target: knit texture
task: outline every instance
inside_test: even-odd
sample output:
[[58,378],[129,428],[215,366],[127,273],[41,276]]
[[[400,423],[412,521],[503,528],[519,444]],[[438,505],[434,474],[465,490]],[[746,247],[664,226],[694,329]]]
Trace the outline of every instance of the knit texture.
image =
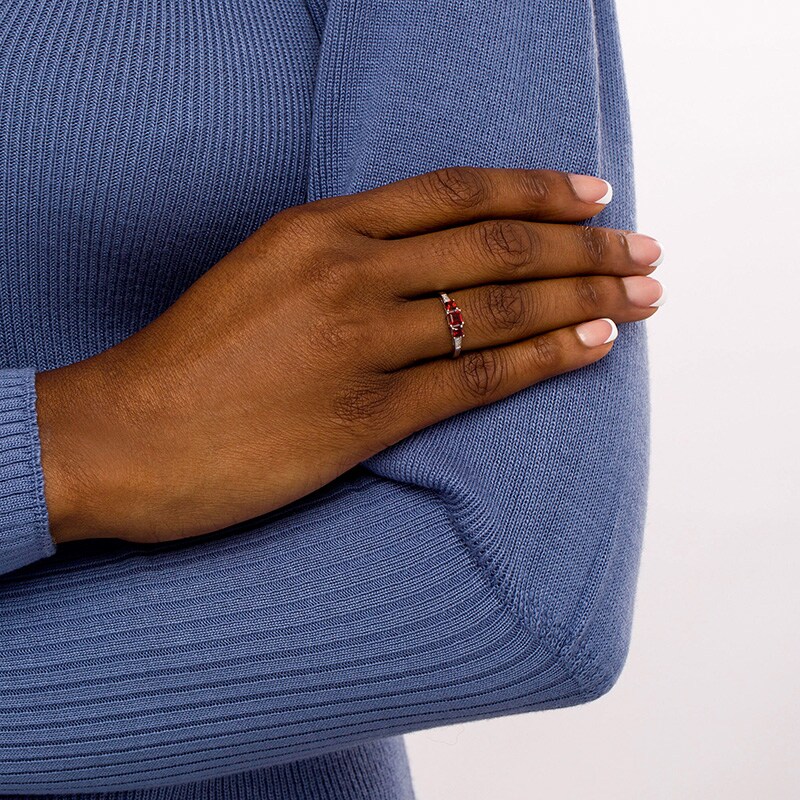
[[[364,742],[350,749],[254,771],[188,784],[130,792],[113,792],[60,795],[71,800],[161,800],[415,800],[406,752],[401,736]],[[24,800],[32,795],[14,795],[12,800]]]
[[53,554],[55,546],[48,529],[48,520],[44,497],[44,487],[40,459],[40,449],[35,409],[34,369],[0,369],[0,548],[2,571],[6,572]]
[[608,691],[619,677],[628,649],[647,493],[649,411],[645,323],[623,324],[611,353],[601,361],[417,432],[299,501],[255,520],[197,539],[147,547],[105,539],[54,547],[48,531],[35,411],[35,372],[73,363],[112,346],[153,320],[222,256],[286,205],[364,189],[447,165],[538,167],[601,175],[615,186],[612,204],[588,224],[636,229],[628,105],[613,0],[244,0],[7,2],[0,11],[0,565],[0,794],[145,798],[412,798],[400,734],[433,726],[584,703]]

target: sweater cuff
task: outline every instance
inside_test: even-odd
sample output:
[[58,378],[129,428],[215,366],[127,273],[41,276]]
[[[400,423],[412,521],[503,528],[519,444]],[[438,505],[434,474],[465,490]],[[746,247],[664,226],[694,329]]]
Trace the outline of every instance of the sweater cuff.
[[38,424],[36,413],[35,372],[33,368],[0,370],[0,575],[55,554],[56,545],[51,536],[45,499]]

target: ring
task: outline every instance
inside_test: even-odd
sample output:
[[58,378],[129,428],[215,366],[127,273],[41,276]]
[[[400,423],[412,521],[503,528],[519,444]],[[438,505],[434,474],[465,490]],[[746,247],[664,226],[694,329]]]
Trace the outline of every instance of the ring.
[[463,337],[463,316],[462,311],[454,301],[444,292],[438,292],[444,306],[446,319],[453,341],[453,347],[452,358],[456,358],[461,354]]

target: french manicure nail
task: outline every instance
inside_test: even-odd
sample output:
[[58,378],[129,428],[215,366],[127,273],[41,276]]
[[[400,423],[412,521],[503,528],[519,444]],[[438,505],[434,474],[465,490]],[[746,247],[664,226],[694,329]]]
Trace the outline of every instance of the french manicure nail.
[[617,338],[618,332],[617,326],[611,318],[602,318],[580,324],[576,328],[576,332],[584,344],[588,347],[593,347],[606,344],[613,341]]
[[658,299],[651,304],[652,307],[658,307],[662,306],[665,302],[666,298],[666,291],[662,284],[662,289],[661,294]]
[[592,176],[586,175],[567,173],[578,197],[584,202],[601,204],[606,205],[611,201],[613,194],[613,189],[610,183],[603,179]]
[[662,284],[653,278],[645,276],[627,276],[622,279],[626,294],[630,302],[635,305],[641,307],[658,307],[664,303],[664,289]]
[[643,234],[635,233],[625,234],[628,241],[630,254],[633,260],[638,263],[646,266],[655,267],[659,266],[663,261],[663,247],[660,242],[652,237]]

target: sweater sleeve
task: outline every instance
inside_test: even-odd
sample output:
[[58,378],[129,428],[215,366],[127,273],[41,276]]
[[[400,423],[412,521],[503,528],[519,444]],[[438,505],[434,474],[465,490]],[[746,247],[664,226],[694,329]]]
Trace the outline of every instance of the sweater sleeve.
[[55,553],[55,545],[50,535],[45,501],[35,406],[34,370],[0,370],[0,575]]
[[[148,547],[110,541],[75,543],[0,580],[0,793],[104,791],[161,787],[249,770],[332,751],[366,740],[451,723],[574,705],[599,697],[617,681],[628,649],[646,500],[649,421],[645,324],[624,324],[610,355],[593,365],[540,383],[498,403],[467,412],[412,435],[303,499],[258,519],[202,538]],[[488,0],[454,3],[441,0],[335,0],[318,14],[321,40],[309,198],[353,191],[445,165],[536,166],[598,174],[614,184],[615,200],[591,224],[635,228],[627,106],[612,2],[540,3]],[[31,509],[20,514],[21,539],[28,535],[35,494],[31,488]]]

